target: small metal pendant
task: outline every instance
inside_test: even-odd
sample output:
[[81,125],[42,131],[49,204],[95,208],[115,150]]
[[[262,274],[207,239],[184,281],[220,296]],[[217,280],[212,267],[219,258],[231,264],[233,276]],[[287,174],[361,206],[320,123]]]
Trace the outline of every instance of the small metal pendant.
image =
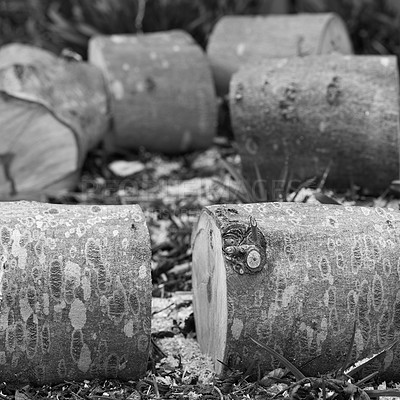
[[266,262],[266,242],[263,234],[257,226],[255,218],[251,217],[248,225],[241,223],[234,223],[230,224],[222,230],[223,248],[225,258],[229,265],[239,274],[252,274],[260,272],[263,268]]

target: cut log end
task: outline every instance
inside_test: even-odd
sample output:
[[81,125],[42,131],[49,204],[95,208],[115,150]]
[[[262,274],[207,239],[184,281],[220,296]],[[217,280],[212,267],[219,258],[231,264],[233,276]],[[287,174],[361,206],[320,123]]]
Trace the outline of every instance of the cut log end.
[[195,294],[194,305],[194,312],[196,323],[196,327],[197,339],[203,352],[207,354],[212,358],[217,374],[222,371],[223,365],[218,361],[223,361],[225,357],[227,322],[226,272],[222,252],[215,250],[222,249],[222,240],[221,235],[211,215],[206,211],[202,213],[197,226],[193,242],[194,255],[193,259],[193,263],[196,267],[193,268],[193,290]]
[[317,50],[317,54],[329,54],[337,52],[343,54],[353,54],[353,49],[352,44],[346,27],[342,19],[335,14],[327,14],[330,16],[325,26],[321,35],[321,40],[319,49]]

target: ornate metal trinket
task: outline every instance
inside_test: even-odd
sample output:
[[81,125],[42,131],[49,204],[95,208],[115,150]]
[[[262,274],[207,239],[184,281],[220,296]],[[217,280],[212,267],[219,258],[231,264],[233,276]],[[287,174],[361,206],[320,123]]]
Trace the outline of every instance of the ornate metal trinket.
[[234,223],[230,224],[222,230],[223,248],[225,258],[229,265],[239,274],[252,274],[260,272],[264,267],[266,260],[266,242],[263,234],[257,226],[256,218],[250,217],[249,225],[241,223]]

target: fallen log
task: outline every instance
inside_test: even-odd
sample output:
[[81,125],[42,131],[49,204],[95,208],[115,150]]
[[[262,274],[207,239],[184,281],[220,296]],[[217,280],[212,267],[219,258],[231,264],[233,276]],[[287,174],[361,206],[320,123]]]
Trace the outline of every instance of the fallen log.
[[109,118],[104,80],[101,72],[94,66],[81,62],[72,62],[55,56],[45,50],[22,44],[11,44],[0,48],[0,196],[12,196],[26,192],[56,189],[72,189],[77,183],[81,167],[88,151],[92,149],[101,141],[109,125]]
[[327,174],[326,186],[343,191],[356,185],[378,194],[387,188],[391,181],[399,177],[399,157],[398,120],[399,116],[398,85],[398,72],[396,58],[392,56],[358,56],[324,55],[292,59],[271,60],[266,63],[241,69],[232,79],[230,94],[230,107],[232,127],[243,162],[244,174],[252,184],[256,194],[262,184],[268,189],[270,201],[277,199],[282,190],[284,175],[295,185],[311,177],[320,178]]
[[126,380],[137,379],[145,374],[149,350],[151,317],[150,242],[144,216],[139,206],[58,205],[23,201],[0,203],[0,279],[1,297],[0,320],[0,376],[3,381],[38,384],[57,383],[65,380],[104,379],[116,378]]
[[89,45],[89,60],[103,71],[108,83],[113,120],[113,133],[106,138],[106,145],[109,150],[137,150],[144,148],[149,151],[174,154],[207,148],[211,143],[216,130],[217,108],[212,77],[206,56],[190,36],[181,30],[139,35],[122,35],[98,36],[91,39]]
[[[261,374],[279,366],[279,362],[250,338],[274,349],[295,365],[307,376],[318,376],[342,367],[356,325],[351,361],[360,360],[400,337],[400,270],[399,265],[400,215],[397,211],[373,208],[315,205],[296,203],[260,203],[239,205],[218,205],[207,207],[202,211],[192,236],[193,256],[193,300],[197,337],[202,350],[213,358],[217,373],[224,371],[224,365],[235,369],[260,368]],[[400,346],[396,346],[376,361],[371,372],[379,370],[385,379],[397,381],[400,377]]]
[[218,94],[222,96],[228,93],[230,80],[233,74],[243,65],[267,60],[273,58],[291,57],[326,54],[334,52],[349,54],[353,52],[351,42],[346,28],[341,18],[334,13],[326,13],[308,14],[307,13],[294,15],[244,16],[225,16],[218,21],[211,35],[207,49],[207,54],[209,58]]

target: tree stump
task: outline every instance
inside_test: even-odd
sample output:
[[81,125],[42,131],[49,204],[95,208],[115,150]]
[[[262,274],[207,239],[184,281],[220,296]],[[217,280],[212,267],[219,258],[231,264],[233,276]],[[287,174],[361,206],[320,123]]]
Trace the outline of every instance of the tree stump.
[[106,143],[109,150],[127,149],[136,150],[144,148],[150,151],[174,154],[207,148],[211,143],[216,130],[217,108],[212,77],[206,56],[190,36],[181,30],[141,35],[124,35],[98,36],[89,41],[89,60],[103,71],[108,83],[113,118],[113,135],[108,137]]
[[320,14],[274,15],[266,16],[226,16],[220,19],[212,32],[207,49],[207,53],[210,61],[218,94],[222,96],[228,93],[230,80],[233,74],[242,66],[249,63],[255,63],[272,58],[291,57],[323,54],[335,52],[346,54],[352,54],[352,47],[347,30],[341,18],[334,13],[322,13]]
[[[399,115],[398,88],[398,72],[396,58],[392,56],[357,56],[325,55],[291,59],[271,60],[266,63],[241,69],[231,80],[230,105],[232,125],[235,137],[238,142],[245,175],[253,185],[255,192],[261,184],[267,186],[271,200],[276,199],[282,187],[282,176],[285,169],[294,184],[314,176],[320,177],[327,173],[327,186],[343,191],[357,184],[375,194],[387,188],[391,181],[399,177],[399,163],[398,122]],[[256,172],[257,165],[264,182],[260,182]]]
[[[310,377],[337,369],[344,363],[356,322],[354,345],[351,351],[353,361],[360,360],[400,337],[400,266],[399,262],[400,224],[400,213],[386,209],[302,204],[298,203],[260,203],[240,205],[218,205],[204,208],[193,232],[193,271],[194,313],[198,340],[202,350],[213,358],[217,372],[221,373],[223,366],[218,360],[233,368],[247,369],[251,365],[260,366],[262,373],[277,367],[280,363],[252,341],[251,337],[276,350]],[[372,365],[373,371],[380,369],[385,379],[397,381],[400,377],[400,345]]]
[[1,286],[0,331],[0,375],[4,381],[28,382],[41,385],[71,380],[114,378],[128,380],[140,378],[146,372],[150,338],[151,313],[150,242],[144,216],[139,206],[57,205],[32,202],[0,202],[0,276]]
[[76,185],[81,167],[88,151],[99,143],[108,128],[109,120],[104,79],[101,72],[95,67],[83,62],[74,62],[59,58],[44,50],[30,46],[18,44],[12,44],[0,48],[0,196],[10,196],[26,192],[47,190],[59,188],[70,189]]

